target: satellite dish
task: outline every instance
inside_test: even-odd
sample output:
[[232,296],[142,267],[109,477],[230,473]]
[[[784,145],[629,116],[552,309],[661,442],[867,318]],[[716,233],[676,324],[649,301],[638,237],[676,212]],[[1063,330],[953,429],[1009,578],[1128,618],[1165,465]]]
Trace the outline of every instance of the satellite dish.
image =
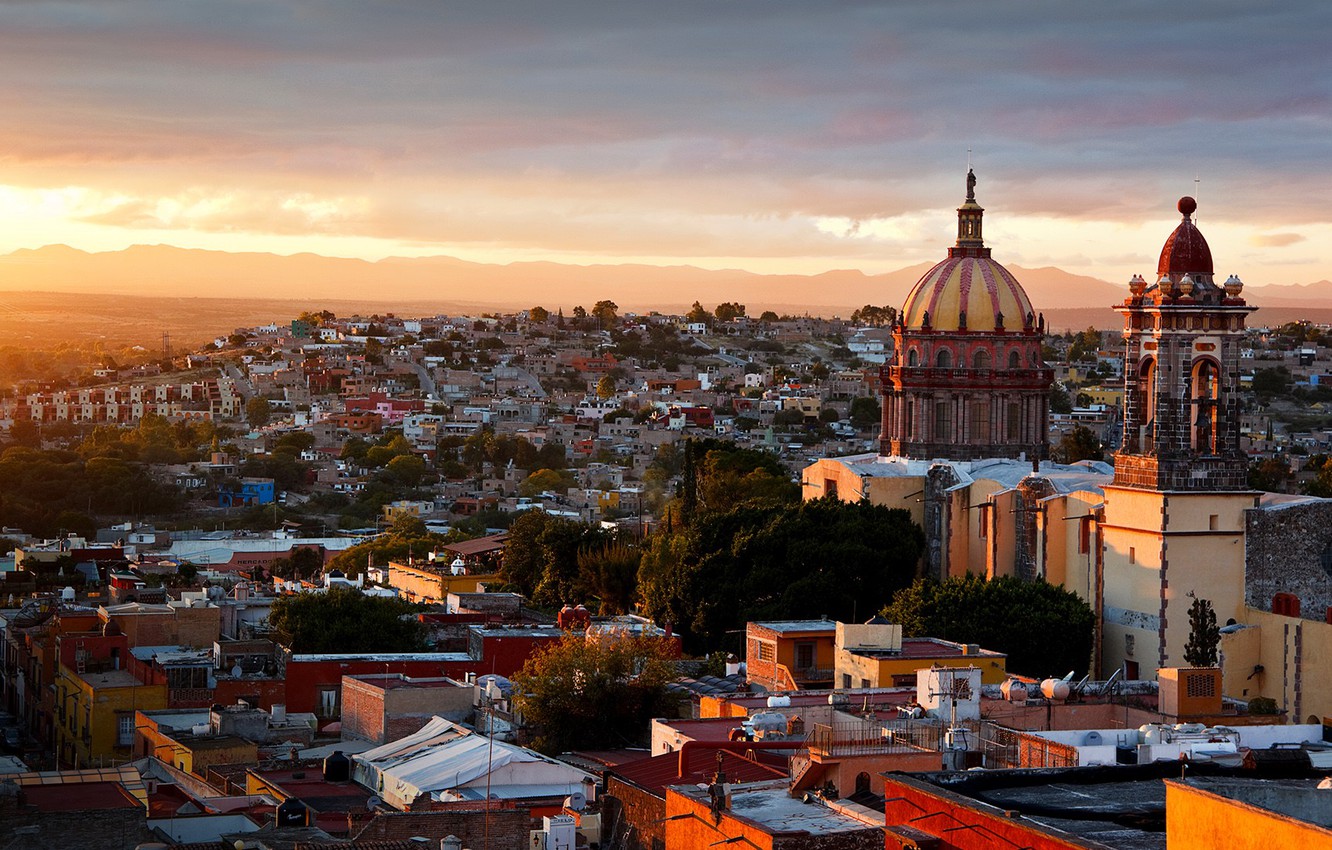
[[564,799],[564,807],[574,811],[580,811],[584,809],[587,803],[585,794],[576,791]]
[[378,796],[370,796],[366,802],[366,807],[368,811],[375,811],[384,801]]
[[231,673],[232,677],[237,678],[241,677],[243,674],[243,670],[240,664],[238,663],[231,668]]

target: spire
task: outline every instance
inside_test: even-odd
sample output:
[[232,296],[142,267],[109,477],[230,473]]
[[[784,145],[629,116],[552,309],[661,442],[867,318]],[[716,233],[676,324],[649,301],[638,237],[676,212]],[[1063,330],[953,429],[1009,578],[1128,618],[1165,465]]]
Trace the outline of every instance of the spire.
[[988,249],[984,248],[982,229],[983,208],[978,205],[975,198],[975,187],[977,179],[973,169],[969,168],[966,177],[966,198],[963,205],[958,208],[958,232],[956,244],[950,251],[950,257],[970,256],[975,257],[988,256]]

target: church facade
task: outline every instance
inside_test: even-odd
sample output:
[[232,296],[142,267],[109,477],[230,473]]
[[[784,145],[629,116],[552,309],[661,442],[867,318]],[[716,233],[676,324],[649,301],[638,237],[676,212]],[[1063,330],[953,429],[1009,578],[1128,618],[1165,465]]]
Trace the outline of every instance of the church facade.
[[[1193,220],[1194,199],[1179,200],[1180,223],[1165,241],[1152,281],[1135,274],[1122,305],[1125,364],[1124,433],[1113,463],[1054,464],[1046,460],[1046,414],[1051,375],[1038,358],[1044,323],[1010,274],[991,259],[981,237],[981,215],[969,177],[967,201],[958,209],[958,240],[947,258],[925,274],[907,298],[894,331],[894,356],[882,371],[884,402],[880,453],[818,460],[801,473],[805,499],[829,494],[907,509],[926,531],[927,549],[921,573],[934,578],[971,574],[1045,579],[1080,594],[1099,615],[1093,673],[1152,679],[1160,667],[1183,665],[1193,597],[1209,599],[1221,624],[1224,693],[1242,699],[1268,695],[1294,719],[1332,717],[1332,667],[1313,660],[1332,652],[1332,500],[1256,492],[1247,487],[1247,460],[1241,443],[1238,357],[1251,307],[1237,277],[1216,281],[1210,248]],[[1016,671],[1042,677],[1065,671]]]

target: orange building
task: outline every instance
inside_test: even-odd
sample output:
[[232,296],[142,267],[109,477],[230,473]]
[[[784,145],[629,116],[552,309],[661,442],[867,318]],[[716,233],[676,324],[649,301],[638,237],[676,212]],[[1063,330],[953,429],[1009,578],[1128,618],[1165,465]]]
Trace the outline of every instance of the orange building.
[[1301,848],[1332,847],[1332,828],[1329,824],[1328,779],[1270,779],[1256,780],[1214,777],[1192,777],[1184,780],[1166,779],[1167,846],[1172,850],[1210,850],[1223,847],[1229,850],[1257,850],[1269,848]]
[[[847,802],[820,801],[805,803],[802,798],[792,796],[784,779],[738,785],[722,782],[700,788],[696,785],[671,786],[666,792],[665,846],[673,850],[693,850],[721,846],[737,846],[759,850],[792,850],[817,846],[826,850],[855,850],[883,846],[883,816],[872,809]],[[817,844],[811,844],[811,836],[818,836]]]
[[835,621],[822,620],[807,620],[749,622],[746,629],[746,662],[749,681],[772,691],[830,687],[833,683],[835,662]]

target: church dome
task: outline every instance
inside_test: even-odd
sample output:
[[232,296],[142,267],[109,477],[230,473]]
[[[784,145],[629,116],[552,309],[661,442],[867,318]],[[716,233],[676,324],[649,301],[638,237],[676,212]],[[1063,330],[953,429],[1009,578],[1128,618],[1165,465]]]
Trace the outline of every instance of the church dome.
[[974,191],[976,177],[970,170],[967,176],[967,198],[958,211],[958,235],[956,244],[949,249],[949,256],[925,273],[908,295],[900,314],[904,328],[911,330],[927,329],[945,332],[963,330],[991,332],[999,328],[1022,329],[1028,326],[1033,311],[1029,298],[1016,279],[1005,267],[991,258],[990,249],[984,246],[982,235],[983,209],[976,203]]
[[1029,298],[1015,277],[1001,264],[988,257],[950,256],[926,272],[907,297],[901,313],[905,327],[918,330],[927,326],[935,331],[954,331],[958,330],[991,331],[1001,326],[1008,329],[1022,329],[1033,311]]
[[1186,196],[1179,200],[1177,207],[1184,218],[1164,244],[1158,264],[1157,277],[1169,275],[1173,277],[1186,274],[1196,278],[1204,275],[1209,281],[1213,271],[1213,262],[1209,246],[1191,218],[1197,207],[1196,199]]

